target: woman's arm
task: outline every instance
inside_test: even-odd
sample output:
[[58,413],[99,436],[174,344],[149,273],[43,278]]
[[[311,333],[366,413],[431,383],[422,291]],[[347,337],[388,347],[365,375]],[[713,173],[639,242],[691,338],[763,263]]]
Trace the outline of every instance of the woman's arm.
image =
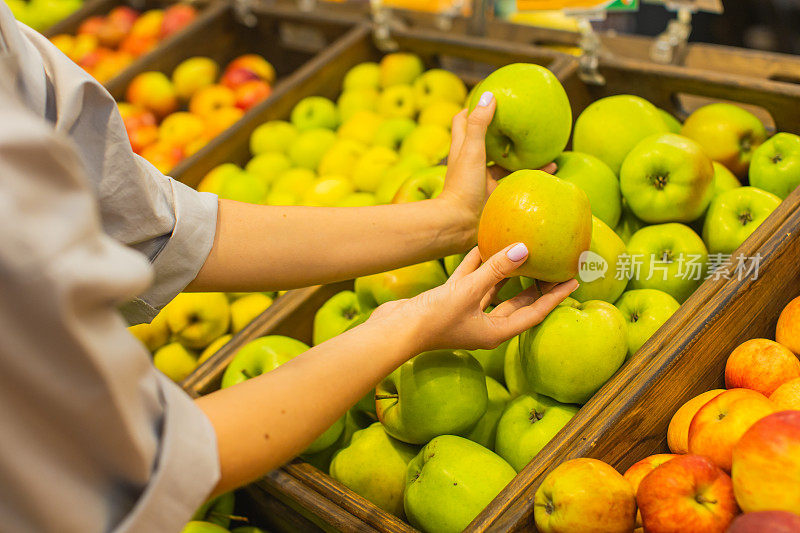
[[446,284],[411,299],[392,302],[378,308],[367,322],[300,355],[273,371],[198,399],[196,403],[205,412],[215,429],[222,476],[213,494],[225,492],[260,477],[298,454],[395,368],[418,353],[437,348],[490,348],[538,323],[579,284],[574,280],[556,286],[537,300],[537,289],[532,287],[486,314],[484,310],[499,287],[500,282],[527,259],[527,251],[522,244],[501,251],[482,266],[476,248],[469,254]]
[[326,208],[263,206],[223,200],[219,202],[218,223],[214,245],[202,269],[186,290],[213,291],[245,291],[286,289],[353,278],[466,251],[474,243],[479,215],[494,182],[487,172],[485,158],[485,133],[495,111],[495,99],[488,93],[487,98],[468,116],[464,110],[454,118],[449,164],[443,192],[437,199],[405,204],[347,208]]

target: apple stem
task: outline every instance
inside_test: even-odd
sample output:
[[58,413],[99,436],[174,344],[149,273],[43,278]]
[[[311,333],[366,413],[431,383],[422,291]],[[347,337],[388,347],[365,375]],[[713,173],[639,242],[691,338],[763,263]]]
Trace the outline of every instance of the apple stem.
[[249,373],[246,369],[242,369],[241,371],[242,375],[244,375],[246,379],[250,379],[254,376]]
[[210,517],[218,518],[227,519],[245,522],[250,522],[248,517],[230,514],[217,512],[218,511],[212,511],[208,513],[207,518],[212,518]]
[[399,398],[397,394],[376,394],[375,396],[375,400],[395,399]]
[[507,158],[510,152],[511,147],[511,143],[510,142],[505,145],[502,155],[503,158]]

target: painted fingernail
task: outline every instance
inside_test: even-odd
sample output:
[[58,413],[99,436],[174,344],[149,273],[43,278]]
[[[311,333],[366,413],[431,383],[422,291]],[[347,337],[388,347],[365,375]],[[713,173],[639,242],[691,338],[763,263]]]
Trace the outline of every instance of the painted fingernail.
[[518,243],[507,251],[507,256],[510,260],[514,262],[518,262],[522,260],[527,257],[528,253],[527,248],[524,243]]
[[478,102],[478,106],[480,106],[484,107],[489,105],[494,97],[492,92],[488,91],[487,91],[483,93],[482,94]]
[[578,279],[573,279],[567,282],[567,283],[571,284],[572,288],[570,292],[570,294],[576,290],[580,287],[580,283],[576,280]]

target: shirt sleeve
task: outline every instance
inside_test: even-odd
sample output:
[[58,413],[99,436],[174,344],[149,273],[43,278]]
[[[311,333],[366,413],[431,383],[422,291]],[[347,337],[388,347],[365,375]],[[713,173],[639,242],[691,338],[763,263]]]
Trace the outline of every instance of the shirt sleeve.
[[[179,388],[154,369],[145,348],[128,333],[116,306],[137,294],[146,293],[154,271],[148,259],[104,233],[96,198],[71,138],[58,132],[19,101],[13,84],[16,78],[0,76],[0,345],[0,513],[3,530],[48,532],[178,532],[208,495],[220,476],[214,431],[208,419]],[[161,196],[166,203],[178,206],[171,212],[179,218],[183,209],[195,209],[205,199],[181,192],[168,181],[153,180],[155,190],[168,183]],[[155,266],[167,254],[180,253],[182,245],[171,239],[152,262]],[[177,220],[171,234],[180,239],[192,239],[194,234]],[[15,57],[0,52],[0,71],[14,67]]]
[[65,56],[41,34],[15,22],[6,6],[0,2],[0,36],[17,60],[17,68],[10,76],[16,79],[23,102],[35,115],[45,118],[55,131],[71,138],[86,172],[90,190],[97,202],[101,224],[105,233],[119,242],[145,255],[154,269],[154,282],[121,309],[130,323],[148,322],[197,275],[210,251],[216,230],[217,200],[215,195],[198,192],[162,174],[144,159],[133,153],[115,101],[101,85]]

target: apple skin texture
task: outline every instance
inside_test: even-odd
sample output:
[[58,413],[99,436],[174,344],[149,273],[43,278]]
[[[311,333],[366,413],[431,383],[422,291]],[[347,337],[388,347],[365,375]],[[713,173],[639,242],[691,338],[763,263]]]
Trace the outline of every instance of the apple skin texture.
[[440,261],[430,261],[377,274],[362,277],[355,279],[355,291],[358,297],[360,309],[364,312],[368,312],[387,302],[416,296],[421,293],[441,285],[448,280]]
[[182,533],[229,533],[228,529],[213,523],[201,521],[189,521],[180,532]]
[[520,357],[530,390],[564,403],[583,404],[617,371],[624,361],[628,352],[627,325],[621,312],[610,303],[596,300],[580,303],[568,297],[548,315],[540,324],[519,335]]
[[751,185],[772,193],[784,200],[800,183],[800,137],[793,134],[780,132],[776,134],[756,149],[753,154],[749,169],[749,180]]
[[470,112],[475,108],[481,95],[487,91],[492,92],[497,102],[495,114],[487,130],[486,141],[487,159],[511,171],[539,168],[554,160],[563,150],[569,138],[572,121],[571,107],[565,91],[558,79],[547,69],[538,65],[517,63],[499,68],[485,78],[471,95],[469,101]]
[[674,298],[665,292],[653,289],[640,289],[625,291],[614,304],[621,311],[628,325],[627,329],[628,335],[628,357],[633,356],[641,347],[677,310],[680,305]]
[[[465,350],[438,350],[423,353],[404,363],[376,387],[376,411],[388,434],[404,442],[412,444],[424,444],[440,434],[461,434],[472,429],[487,410],[488,398],[485,376],[479,362]],[[387,398],[377,399],[382,396],[395,396]]]
[[732,254],[778,206],[781,201],[779,197],[769,192],[753,187],[739,187],[720,194],[712,201],[706,215],[703,227],[703,239],[710,253]]
[[797,533],[800,529],[800,516],[796,514],[785,511],[759,511],[755,512],[750,512],[737,516],[732,522],[726,533]]
[[515,470],[499,456],[476,443],[461,437],[450,435],[444,435],[432,439],[408,465],[404,498],[405,511],[411,525],[427,533],[457,533],[462,531],[497,495],[516,475]]
[[544,395],[521,395],[509,403],[498,424],[495,452],[506,460],[519,473],[539,452],[573,417],[578,411],[578,406],[560,403]]
[[578,185],[586,193],[590,203],[592,214],[612,228],[616,226],[621,216],[621,195],[618,177],[606,164],[594,156],[578,152],[565,151],[554,160],[557,166],[555,176]]
[[713,195],[714,170],[711,159],[704,153],[700,145],[693,140],[670,133],[647,137],[634,147],[624,160],[620,172],[620,185],[622,193],[634,214],[640,219],[648,223],[682,222],[692,222],[704,213]]
[[515,275],[520,275],[549,282],[563,282],[575,277],[577,273],[580,254],[590,247],[592,228],[591,210],[587,194],[576,185],[538,170],[520,170],[502,179],[489,197],[480,218],[477,239],[481,257],[485,261],[507,246],[521,241],[527,246],[531,260],[527,261],[515,271]]
[[595,101],[584,110],[577,119],[573,136],[573,150],[593,155],[608,165],[615,174],[619,174],[623,161],[631,150],[643,139],[651,135],[670,132],[657,108],[645,99],[631,95],[615,95]]
[[522,394],[527,394],[531,392],[520,358],[519,343],[519,336],[509,339],[504,361],[504,377],[506,386],[512,398],[514,398]]

